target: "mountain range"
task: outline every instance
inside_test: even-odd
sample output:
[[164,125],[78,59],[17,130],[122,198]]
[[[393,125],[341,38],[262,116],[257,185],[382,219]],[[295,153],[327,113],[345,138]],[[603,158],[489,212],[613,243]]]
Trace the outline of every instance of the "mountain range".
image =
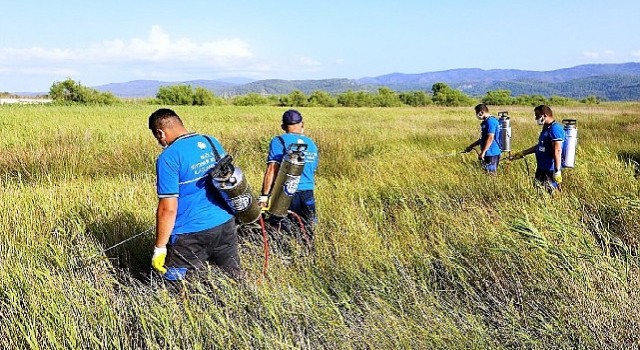
[[182,84],[205,88],[220,96],[232,96],[250,93],[271,94],[287,94],[297,89],[307,94],[320,89],[335,95],[349,90],[356,91],[376,91],[381,87],[387,87],[395,91],[431,91],[433,83],[442,82],[471,96],[482,96],[488,91],[501,89],[510,90],[513,96],[538,94],[548,97],[555,95],[580,99],[589,96],[596,96],[605,100],[617,101],[624,100],[640,100],[640,63],[631,62],[619,64],[590,64],[549,71],[537,71],[506,69],[485,70],[474,68],[466,68],[414,74],[398,73],[355,79],[291,80],[272,79],[255,81],[236,79],[235,82],[214,80],[197,80],[174,82],[151,80],[139,80],[121,83],[113,83],[93,87],[99,91],[110,92],[119,97],[153,97],[160,87]]

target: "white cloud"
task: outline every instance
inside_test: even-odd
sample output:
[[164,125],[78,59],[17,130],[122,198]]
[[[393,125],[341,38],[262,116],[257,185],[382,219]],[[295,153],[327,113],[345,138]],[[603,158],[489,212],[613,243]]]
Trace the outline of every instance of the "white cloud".
[[322,65],[320,62],[310,57],[299,55],[295,58],[296,63],[302,66],[307,67],[317,67]]
[[4,74],[9,73],[13,73],[31,75],[42,75],[46,76],[50,75],[59,76],[72,76],[78,74],[78,71],[73,69],[54,67],[26,67],[22,68],[20,67],[16,68],[14,67],[10,68],[6,67],[0,67],[0,73]]
[[633,52],[632,51],[631,56],[635,57],[640,58],[640,50],[638,50]]
[[158,63],[185,62],[194,63],[205,66],[231,66],[239,60],[250,58],[252,54],[247,43],[240,39],[234,38],[199,43],[187,38],[173,39],[158,26],[152,26],[146,38],[133,38],[126,41],[119,39],[106,41],[83,48],[59,48],[47,49],[39,47],[23,48],[6,48],[0,49],[0,62],[21,62],[28,61],[33,62],[105,64],[117,64],[133,62],[145,62]]
[[293,55],[275,49],[275,54],[267,52],[260,52],[260,57],[255,56],[248,42],[241,39],[232,37],[217,40],[199,41],[189,38],[173,38],[158,25],[151,27],[146,37],[137,37],[125,39],[118,38],[103,41],[82,47],[71,48],[67,47],[49,48],[39,46],[19,48],[0,48],[0,74],[6,77],[13,75],[16,84],[26,76],[48,77],[51,81],[69,77],[91,85],[125,81],[136,79],[154,79],[170,81],[179,81],[197,79],[214,79],[218,77],[245,77],[255,79],[299,79],[308,77],[310,73],[319,73],[326,67],[323,63],[304,53]]
[[606,49],[608,50],[596,51],[587,51],[583,52],[583,56],[590,59],[600,59],[611,58],[615,56],[615,52],[612,50]]

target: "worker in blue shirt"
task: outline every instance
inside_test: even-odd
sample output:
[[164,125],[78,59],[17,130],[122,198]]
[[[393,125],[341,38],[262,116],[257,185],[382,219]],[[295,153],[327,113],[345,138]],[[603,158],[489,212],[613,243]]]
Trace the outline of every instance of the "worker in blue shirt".
[[304,125],[302,115],[296,110],[288,110],[283,113],[281,128],[285,133],[275,137],[270,141],[267,159],[267,168],[265,172],[262,190],[262,195],[259,200],[262,207],[266,206],[275,180],[279,170],[280,165],[287,150],[291,144],[306,144],[308,148],[304,151],[305,157],[305,163],[296,192],[293,196],[289,210],[299,215],[311,233],[311,228],[317,221],[316,207],[314,195],[315,183],[315,173],[318,166],[319,156],[318,148],[313,140],[304,134]]
[[497,139],[499,132],[499,122],[494,116],[489,113],[488,107],[484,104],[478,104],[474,109],[476,114],[476,118],[481,121],[481,134],[480,138],[465,148],[464,152],[470,152],[475,146],[480,146],[480,150],[478,153],[478,158],[482,163],[487,172],[492,175],[496,175],[497,170],[501,154],[501,149],[497,141]]
[[205,268],[210,263],[216,265],[233,277],[240,276],[240,261],[238,253],[236,228],[234,218],[225,202],[215,191],[207,173],[226,152],[215,138],[190,132],[185,128],[181,119],[172,109],[161,108],[149,116],[149,128],[163,149],[156,162],[158,205],[156,215],[156,236],[152,264],[153,268],[164,274],[165,279],[173,281],[183,279],[191,272]]
[[522,158],[528,154],[535,153],[537,166],[535,177],[536,183],[543,185],[551,194],[555,189],[559,189],[562,182],[562,148],[565,137],[564,129],[561,124],[555,121],[551,108],[546,105],[541,105],[534,108],[534,114],[537,124],[543,126],[537,144],[520,152],[516,152],[511,158],[513,160]]

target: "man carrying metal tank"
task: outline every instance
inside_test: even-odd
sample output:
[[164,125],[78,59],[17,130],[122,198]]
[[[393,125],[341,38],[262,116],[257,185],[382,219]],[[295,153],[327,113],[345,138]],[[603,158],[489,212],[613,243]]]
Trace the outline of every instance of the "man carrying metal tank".
[[218,141],[210,136],[188,132],[179,116],[171,109],[161,108],[149,116],[149,128],[163,149],[156,161],[157,187],[158,203],[156,215],[156,236],[152,262],[153,268],[164,275],[165,279],[171,281],[181,280],[197,271],[206,267],[208,263],[214,264],[233,277],[239,277],[241,273],[236,227],[233,216],[222,198],[216,195],[207,174],[226,153]]
[[[315,174],[318,164],[319,156],[317,147],[313,140],[304,134],[304,125],[302,116],[297,110],[288,110],[283,113],[281,127],[285,133],[275,137],[270,141],[267,159],[267,167],[265,172],[262,190],[262,194],[259,199],[260,204],[263,208],[274,207],[278,205],[277,201],[281,200],[286,201],[290,200],[289,210],[301,218],[312,240],[312,227],[317,221],[314,193],[315,183]],[[281,163],[289,158],[286,156],[300,146],[306,145],[302,152],[303,168],[300,175],[295,177],[289,176],[289,180],[284,182],[284,191],[274,188],[276,182],[280,183],[283,181],[276,181],[278,176],[288,176],[288,174],[282,174]],[[276,192],[281,194],[276,196]]]
[[475,108],[476,118],[481,121],[481,137],[464,149],[465,153],[469,152],[477,146],[480,146],[480,150],[478,153],[478,158],[482,163],[487,172],[492,175],[496,175],[501,153],[501,149],[498,143],[499,123],[495,116],[491,115],[488,108],[485,104],[478,104]]
[[537,124],[543,126],[537,144],[531,147],[516,153],[509,159],[513,160],[520,159],[529,154],[535,153],[537,165],[535,176],[536,183],[543,186],[551,193],[556,189],[560,189],[562,181],[562,157],[563,143],[565,139],[565,133],[561,124],[555,121],[551,108],[546,105],[541,105],[534,108],[534,114]]

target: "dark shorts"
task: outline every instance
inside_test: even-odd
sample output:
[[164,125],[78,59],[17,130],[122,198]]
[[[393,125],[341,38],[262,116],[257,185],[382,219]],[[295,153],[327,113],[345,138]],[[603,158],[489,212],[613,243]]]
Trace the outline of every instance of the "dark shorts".
[[558,188],[558,183],[554,180],[553,175],[554,171],[549,171],[538,169],[536,169],[535,175],[534,177],[538,185],[541,185],[545,187],[550,191],[551,191]]
[[290,236],[299,238],[303,242],[310,244],[313,242],[314,234],[314,227],[317,222],[316,208],[314,194],[313,190],[305,190],[301,191],[297,191],[294,195],[288,210],[295,214],[290,214],[283,218],[273,216],[269,220],[269,224],[279,232],[281,231]]
[[233,276],[240,273],[240,261],[238,253],[238,242],[235,221],[232,219],[225,223],[216,227],[210,229],[192,233],[172,236],[167,247],[167,257],[165,261],[167,268],[167,272],[164,277],[168,280],[177,280],[184,279],[188,272],[191,272],[205,268],[209,264],[214,264],[219,267],[224,271]]
[[293,197],[289,209],[299,215],[305,223],[309,225],[317,223],[316,208],[314,194],[313,190],[305,190],[296,192]]
[[500,159],[500,155],[496,155],[498,156],[485,156],[483,159],[483,166],[487,171],[491,173],[495,173],[497,170],[499,163]]

